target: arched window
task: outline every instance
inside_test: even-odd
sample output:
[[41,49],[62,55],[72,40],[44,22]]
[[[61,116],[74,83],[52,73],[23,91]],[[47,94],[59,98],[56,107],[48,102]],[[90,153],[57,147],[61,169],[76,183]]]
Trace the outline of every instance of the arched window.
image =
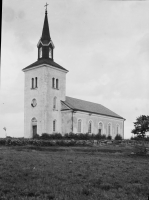
[[56,89],[58,89],[58,79],[56,79]]
[[120,133],[119,125],[117,125],[116,130],[116,134],[120,134],[119,131]]
[[111,124],[109,122],[108,127],[108,135],[111,135]]
[[56,129],[56,120],[54,120],[53,123],[53,130],[55,133]]
[[101,134],[103,134],[103,125],[101,121],[99,124],[99,126],[98,133]]
[[55,97],[54,96],[53,103],[53,108],[55,111],[56,107],[56,102],[57,98]]
[[81,133],[82,127],[82,120],[80,118],[78,121],[78,133]]
[[33,122],[37,122],[36,118],[32,118],[31,122],[32,121]]
[[42,58],[42,47],[40,47],[39,52],[39,58]]
[[92,121],[89,121],[88,128],[88,133],[91,133],[92,131]]
[[34,78],[32,78],[32,83],[31,87],[33,90],[34,86]]
[[55,78],[52,78],[52,87],[55,88]]
[[35,88],[37,88],[37,76],[35,79]]

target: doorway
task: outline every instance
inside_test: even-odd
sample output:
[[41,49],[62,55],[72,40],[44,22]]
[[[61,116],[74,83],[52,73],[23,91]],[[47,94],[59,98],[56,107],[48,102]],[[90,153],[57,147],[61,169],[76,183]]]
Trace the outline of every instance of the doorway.
[[33,125],[33,139],[37,134],[37,125]]
[[31,123],[31,129],[33,139],[35,136],[36,138],[37,132],[37,122],[36,118],[32,118]]

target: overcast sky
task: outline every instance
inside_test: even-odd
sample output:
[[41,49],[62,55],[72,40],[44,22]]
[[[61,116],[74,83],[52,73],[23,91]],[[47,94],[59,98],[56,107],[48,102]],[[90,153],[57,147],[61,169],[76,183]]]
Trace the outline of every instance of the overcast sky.
[[[133,123],[137,117],[143,114],[149,115],[149,1],[110,1],[88,0],[47,0],[48,5],[48,15],[50,31],[52,40],[55,46],[54,55],[54,61],[70,71],[67,75],[66,94],[69,96],[102,104],[126,119],[125,124],[125,138],[130,138],[133,127]],[[5,132],[2,127],[7,127],[7,135],[17,137],[23,137],[24,127],[24,74],[21,70],[37,60],[37,44],[40,38],[42,31],[45,12],[44,6],[47,1],[35,0],[37,1],[25,0],[3,0],[2,23],[2,41],[1,64],[1,83],[0,106],[0,137],[5,137]]]

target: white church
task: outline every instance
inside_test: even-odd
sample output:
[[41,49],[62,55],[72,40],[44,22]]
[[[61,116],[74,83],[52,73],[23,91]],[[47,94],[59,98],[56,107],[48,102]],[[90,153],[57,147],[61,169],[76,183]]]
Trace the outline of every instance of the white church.
[[33,138],[36,134],[41,135],[44,133],[52,134],[50,133],[59,133],[63,134],[72,132],[73,133],[92,133],[96,134],[99,133],[107,135],[105,136],[111,135],[113,139],[119,133],[124,139],[124,121],[125,119],[107,108],[100,104],[90,102],[66,96],[66,75],[69,71],[55,62],[54,61],[54,45],[51,39],[49,28],[47,13],[46,9],[45,14],[44,24],[43,26],[42,35],[37,45],[38,51],[38,60],[22,70],[25,74],[24,115],[24,138]]

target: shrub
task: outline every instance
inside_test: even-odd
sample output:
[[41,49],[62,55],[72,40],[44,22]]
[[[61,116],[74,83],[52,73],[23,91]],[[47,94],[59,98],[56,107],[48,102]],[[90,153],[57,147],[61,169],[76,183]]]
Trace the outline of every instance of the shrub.
[[117,134],[114,139],[117,140],[122,140],[122,136],[119,134]]
[[99,139],[97,140],[106,139],[106,135],[104,134],[102,135],[101,133],[97,133],[99,134],[94,135],[94,139]]
[[88,133],[82,134],[84,133],[81,133],[77,134],[79,140],[88,140],[92,138],[92,137],[93,136]]
[[46,139],[44,140],[50,139],[50,135],[46,133],[42,133],[41,137],[39,138],[44,139]]
[[0,145],[5,145],[6,141],[6,139],[5,138],[1,138],[0,141]]
[[112,138],[111,134],[110,136],[109,134],[107,137],[108,140],[111,140]]
[[62,139],[64,137],[59,133],[54,133],[50,135],[50,138],[53,139]]
[[75,134],[71,132],[69,133],[64,134],[63,138],[64,137],[66,139],[76,139],[76,134]]
[[34,139],[40,139],[40,137],[37,133],[34,137]]

